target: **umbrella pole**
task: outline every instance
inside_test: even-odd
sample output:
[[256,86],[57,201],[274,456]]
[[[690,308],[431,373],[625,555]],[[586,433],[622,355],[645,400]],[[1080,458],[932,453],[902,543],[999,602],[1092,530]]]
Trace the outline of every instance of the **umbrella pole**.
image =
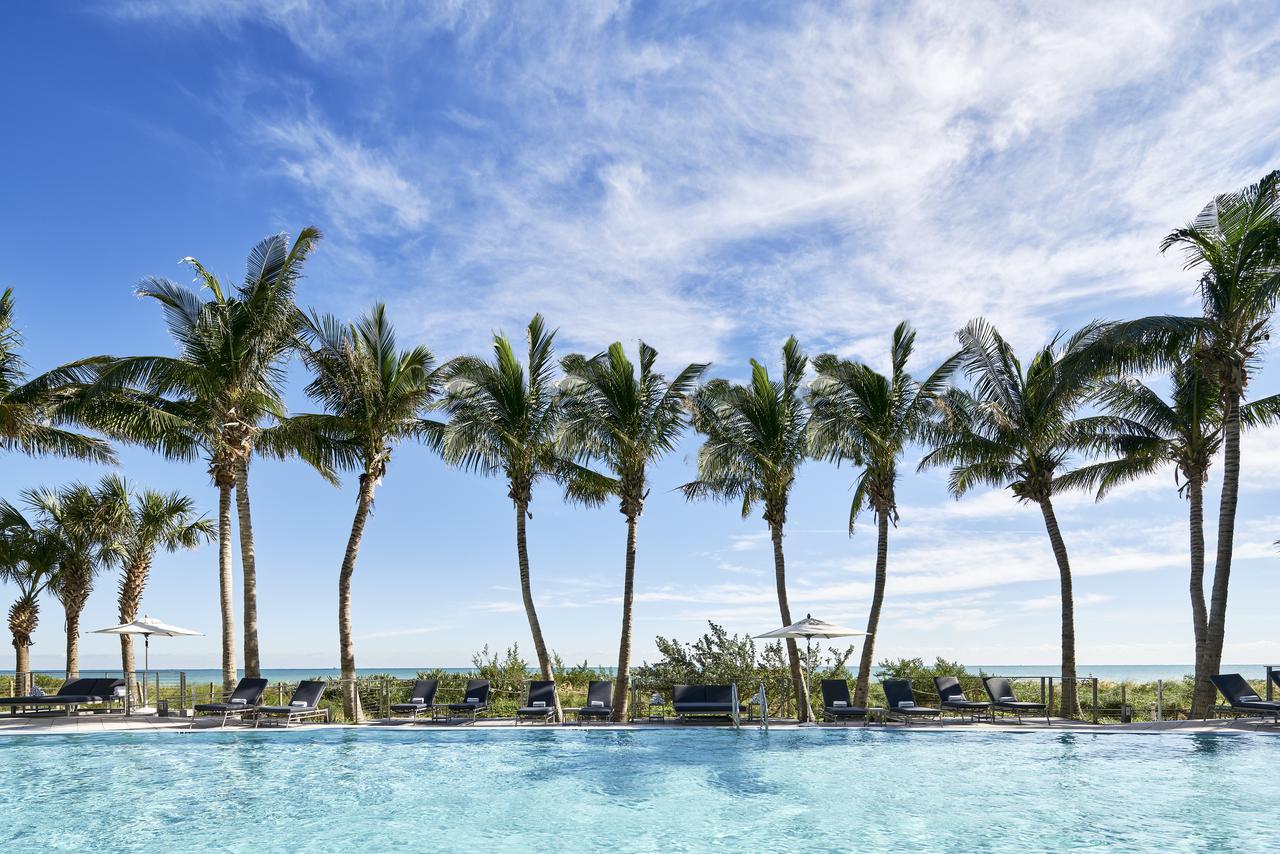
[[810,714],[810,719],[808,725],[816,725],[816,721],[813,720],[813,714],[812,705],[810,701],[810,693],[811,671],[809,663],[811,659],[811,644],[812,636],[806,636],[805,680],[804,687],[804,703]]
[[144,633],[144,669],[143,692],[143,706],[147,706],[148,685],[147,685],[149,674],[149,633]]

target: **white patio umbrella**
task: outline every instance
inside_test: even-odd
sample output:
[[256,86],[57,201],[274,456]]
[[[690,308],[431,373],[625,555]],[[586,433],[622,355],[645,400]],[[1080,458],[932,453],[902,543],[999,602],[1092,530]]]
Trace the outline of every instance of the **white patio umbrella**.
[[[755,636],[759,639],[771,639],[802,638],[806,639],[806,662],[811,651],[811,642],[813,638],[829,638],[867,636],[868,632],[832,624],[807,614],[805,619],[791,625],[783,627]],[[809,684],[810,672],[805,673],[805,685]]]
[[145,615],[129,623],[94,631],[94,633],[113,634],[119,635],[130,634],[142,635],[144,639],[144,673],[143,684],[144,704],[147,690],[147,677],[149,673],[149,640],[152,635],[171,637],[182,636],[199,636],[203,634],[197,631],[174,626]]

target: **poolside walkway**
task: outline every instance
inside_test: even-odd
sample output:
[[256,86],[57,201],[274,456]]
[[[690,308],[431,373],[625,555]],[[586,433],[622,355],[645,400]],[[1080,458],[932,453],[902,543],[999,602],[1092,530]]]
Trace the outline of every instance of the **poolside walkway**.
[[[1249,733],[1280,735],[1280,726],[1257,719],[1215,719],[1206,721],[1171,721],[1096,725],[1056,720],[1050,725],[1029,720],[1023,723],[960,723],[871,726],[868,731],[976,733],[1041,731],[1087,733],[1166,733],[1199,734]],[[83,734],[114,732],[169,732],[189,729],[190,718],[83,714],[74,716],[56,715],[43,716],[0,717],[0,735]],[[480,719],[473,724],[411,723],[401,719],[390,722],[375,720],[360,728],[372,731],[415,731],[513,729],[512,720],[508,719]],[[728,723],[687,724],[670,720],[663,722],[638,722],[630,724],[587,725],[582,729],[601,730],[685,730],[703,728],[724,729]],[[195,730],[218,729],[218,719],[203,718],[196,721]],[[352,727],[346,724],[301,724],[292,729],[309,728],[344,729]],[[769,729],[792,730],[800,728],[793,722],[772,721]],[[821,724],[817,729],[863,729],[862,725]],[[743,729],[757,729],[758,722],[743,722]],[[521,729],[539,729],[546,725],[528,724]],[[279,731],[276,727],[263,727],[258,732]],[[233,722],[227,730],[245,729]],[[567,727],[576,730],[576,723]]]

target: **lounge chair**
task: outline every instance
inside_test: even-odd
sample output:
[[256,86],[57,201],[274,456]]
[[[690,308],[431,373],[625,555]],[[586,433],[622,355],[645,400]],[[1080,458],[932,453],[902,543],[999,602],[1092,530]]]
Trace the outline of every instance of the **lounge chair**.
[[[733,716],[735,712],[733,701],[735,685],[684,685],[678,684],[673,686],[673,708],[678,717],[708,716]],[[737,712],[749,714],[749,705],[739,703]]]
[[1280,688],[1280,669],[1270,669],[1270,678],[1272,683],[1278,688]]
[[288,705],[281,706],[261,705],[254,708],[255,728],[267,719],[274,720],[277,724],[287,727],[293,723],[313,718],[323,717],[327,724],[330,720],[329,709],[318,707],[327,685],[321,681],[302,681],[295,690]]
[[[446,704],[449,719],[469,717],[473,724],[479,713],[488,709],[488,701],[491,689],[490,681],[483,679],[470,679],[467,683],[463,702]],[[460,713],[455,717],[454,712]]]
[[941,709],[932,707],[917,706],[910,679],[883,679],[881,684],[886,697],[888,714],[891,717],[897,716],[909,725],[913,719],[932,717],[940,720]]
[[1275,723],[1280,723],[1280,703],[1262,700],[1245,679],[1238,673],[1218,674],[1209,678],[1228,702],[1235,718],[1243,715],[1265,717],[1270,715]]
[[586,705],[574,711],[580,724],[592,719],[606,722],[611,719],[613,709],[612,704],[613,683],[609,681],[590,681],[588,688]]
[[225,702],[217,702],[194,705],[190,728],[194,728],[195,718],[202,715],[221,716],[221,724],[224,728],[229,718],[238,717],[244,723],[246,714],[251,716],[260,701],[269,681],[266,678],[241,678],[235,689]]
[[0,698],[0,707],[8,706],[16,712],[17,708],[30,708],[34,711],[52,710],[56,707],[64,707],[67,715],[75,714],[81,706],[88,705],[103,706],[109,710],[114,703],[119,703],[123,709],[126,692],[124,679],[109,678],[82,678],[66,681],[54,695],[29,695],[17,697]]
[[1017,700],[1009,680],[1001,677],[983,677],[983,685],[991,700],[993,722],[995,710],[999,710],[1016,715],[1020,724],[1023,714],[1032,712],[1043,713],[1046,719],[1046,725],[1051,723],[1047,704],[1041,703]]
[[525,705],[517,709],[515,721],[518,726],[520,719],[541,719],[544,723],[553,719],[556,709],[555,682],[546,680],[534,680],[529,683],[527,700]]
[[939,706],[944,711],[952,711],[958,714],[967,714],[972,722],[986,713],[991,714],[991,702],[969,700],[965,695],[958,679],[953,676],[934,676],[934,681],[936,689],[940,699]]
[[435,696],[438,690],[439,679],[420,679],[415,681],[408,702],[390,705],[390,714],[406,714],[410,716],[411,722],[416,722],[419,714],[430,713],[431,719],[435,720]]
[[867,708],[855,706],[852,702],[847,681],[843,679],[824,679],[821,683],[824,720],[845,724],[850,719],[862,719],[865,725],[867,718]]

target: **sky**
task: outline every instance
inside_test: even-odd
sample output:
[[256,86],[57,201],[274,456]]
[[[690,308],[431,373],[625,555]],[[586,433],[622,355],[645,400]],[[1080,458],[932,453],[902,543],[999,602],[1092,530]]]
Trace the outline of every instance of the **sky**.
[[[0,14],[0,287],[13,287],[28,360],[35,371],[90,354],[174,353],[157,305],[133,296],[144,275],[192,281],[179,259],[191,255],[234,282],[253,243],[312,223],[325,232],[299,292],[306,306],[350,318],[383,300],[404,342],[426,344],[441,358],[485,351],[496,329],[518,336],[534,311],[558,329],[558,352],[597,352],[616,340],[654,344],[664,371],[711,360],[713,375],[744,379],[752,356],[773,365],[788,334],[810,353],[833,352],[884,368],[893,326],[906,319],[920,331],[912,369],[923,375],[955,348],[954,330],[985,315],[1023,352],[1090,319],[1196,312],[1195,275],[1158,243],[1211,199],[1280,166],[1280,17],[1248,4],[767,3],[378,3],[331,0],[124,0],[81,4],[9,3]],[[359,667],[465,666],[482,646],[533,652],[519,595],[512,507],[500,480],[450,469],[421,446],[398,447],[365,535],[352,593]],[[1058,577],[1039,514],[998,489],[951,499],[943,471],[915,472],[918,448],[904,462],[877,657],[940,656],[970,664],[1050,664],[1058,660]],[[1061,495],[1056,505],[1075,573],[1078,660],[1084,664],[1190,662],[1186,510],[1168,470],[1095,503],[1090,495]],[[635,657],[653,660],[655,635],[691,641],[712,621],[755,635],[779,624],[766,523],[718,503],[687,503],[674,488],[695,477],[696,435],[656,467],[639,534]],[[256,461],[251,472],[264,667],[336,666],[336,579],[355,503],[353,478],[335,490],[299,464]],[[529,527],[533,588],[548,645],[569,661],[616,662],[625,528],[617,508],[573,508],[546,482],[536,488]],[[851,469],[811,462],[797,476],[786,539],[792,614],[865,624],[874,564],[874,523],[846,533]],[[1247,435],[1225,660],[1256,663],[1280,661],[1274,605],[1280,595],[1280,430]],[[154,643],[153,667],[214,667],[219,662],[216,547],[158,558],[143,604],[149,614],[206,634]],[[202,464],[173,464],[125,447],[120,468],[138,486],[183,490],[212,514],[217,500]],[[0,495],[104,475],[102,466],[8,455],[0,469]],[[64,661],[61,608],[44,599],[32,663],[51,668]],[[114,625],[116,577],[101,575],[84,618],[87,629]],[[115,638],[86,634],[81,645],[85,666],[119,666]],[[1280,366],[1273,352],[1249,394],[1280,392]],[[294,364],[287,397],[294,411],[309,411],[304,370]],[[1211,551],[1220,471],[1214,467],[1206,503]]]

